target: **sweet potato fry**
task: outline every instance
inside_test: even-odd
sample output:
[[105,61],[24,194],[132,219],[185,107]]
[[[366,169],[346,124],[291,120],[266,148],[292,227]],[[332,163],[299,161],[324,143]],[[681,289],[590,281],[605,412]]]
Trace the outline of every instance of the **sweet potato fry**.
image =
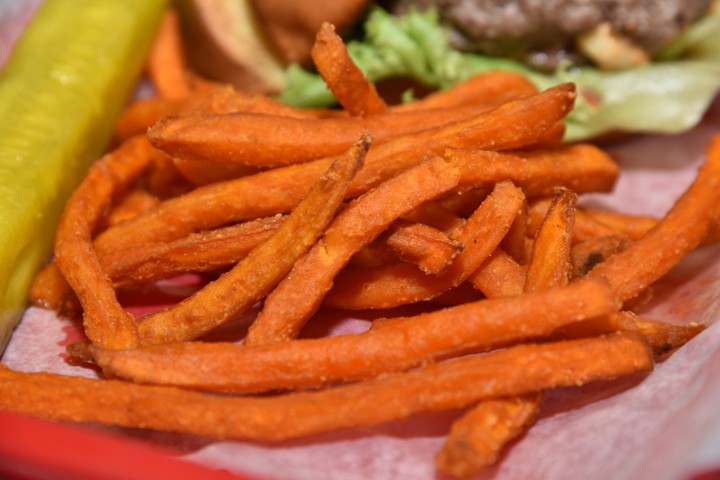
[[374,268],[359,269],[340,273],[335,280],[335,284],[324,300],[324,304],[334,308],[351,309],[383,309],[416,302],[429,300],[464,282],[495,250],[521,209],[525,198],[522,192],[509,182],[500,182],[476,211],[463,226],[457,240],[466,246],[455,260],[442,275],[430,276],[410,264],[400,263]]
[[103,220],[101,228],[106,228],[134,217],[157,206],[160,200],[155,196],[141,188],[135,188],[124,195],[116,204]]
[[217,280],[205,286],[198,292],[171,308],[144,317],[138,322],[137,329],[140,344],[145,345],[163,342],[193,339],[246,311],[256,302],[263,298],[290,269],[297,258],[301,256],[320,236],[342,202],[352,178],[361,167],[372,139],[366,135],[334,162],[325,174],[319,178],[305,197],[279,227],[272,236],[252,250],[246,257]]
[[[140,242],[167,241],[185,236],[192,232],[246,219],[268,216],[289,210],[306,190],[307,177],[327,163],[323,160],[305,164],[279,168],[247,177],[199,188],[181,197],[167,200],[154,210],[108,230],[97,237],[96,248],[101,252],[128,247]],[[606,154],[592,146],[577,145],[553,150],[504,154],[481,151],[458,150],[451,154],[482,165],[468,181],[482,187],[491,187],[498,181],[509,179],[529,195],[549,194],[556,185],[564,185],[579,193],[591,191],[605,191],[611,188],[618,174],[618,167]],[[351,187],[349,196],[359,195],[419,161],[422,150],[412,150],[404,155],[385,153],[390,142],[371,148],[365,167],[356,176]]]
[[367,118],[349,117],[315,118],[260,113],[249,111],[235,113],[202,115],[196,114],[169,116],[163,117],[148,129],[148,135],[153,145],[176,158],[188,161],[212,163],[235,163],[255,167],[274,167],[306,162],[341,153],[359,136],[369,132],[374,135],[376,145],[396,137],[433,129],[474,118],[490,109],[484,105],[469,105],[430,110],[422,110],[375,115]]
[[133,317],[119,306],[111,281],[103,271],[92,243],[92,236],[95,226],[111,203],[113,196],[129,187],[148,166],[151,160],[151,147],[146,138],[139,136],[130,140],[92,165],[87,175],[67,203],[57,230],[55,242],[55,260],[63,276],[77,296],[83,308],[83,325],[87,336],[93,343],[109,348],[126,348],[137,345],[136,328]]
[[388,108],[385,102],[378,93],[373,83],[371,83],[349,55],[346,47],[341,38],[335,31],[334,25],[324,21],[316,35],[311,52],[311,56],[314,64],[329,89],[333,94],[340,105],[353,116],[367,116],[386,112]]
[[586,275],[594,266],[608,258],[611,255],[619,252],[629,247],[632,242],[629,238],[623,235],[612,235],[593,237],[575,244],[572,248],[571,253],[573,268],[573,276],[578,277]]
[[161,97],[168,99],[179,99],[185,97],[191,92],[186,75],[187,64],[183,50],[181,37],[179,29],[179,18],[177,12],[173,9],[167,9],[164,14],[153,44],[147,58],[147,71],[151,82]]
[[539,410],[541,396],[535,392],[526,395],[486,400],[481,402],[458,420],[453,423],[448,439],[436,456],[435,463],[440,471],[457,478],[468,478],[496,462],[504,446],[523,431],[526,426],[534,419]]
[[554,339],[569,339],[587,337],[618,331],[632,332],[644,336],[652,349],[656,358],[660,360],[685,344],[706,328],[703,324],[693,322],[686,324],[674,324],[641,317],[630,311],[622,311],[598,317],[562,327],[552,335]]
[[395,220],[426,201],[432,200],[456,187],[463,172],[468,167],[460,161],[448,162],[441,158],[435,158],[403,172],[378,186],[353,202],[342,211],[329,226],[321,240],[304,256],[297,261],[288,275],[266,299],[262,310],[250,327],[244,343],[251,345],[260,345],[294,338],[320,305],[325,295],[330,289],[337,274],[349,261],[352,256],[375,239]]
[[533,95],[538,93],[537,87],[525,76],[517,73],[501,70],[483,73],[472,76],[465,80],[457,83],[448,89],[435,91],[420,99],[407,103],[391,106],[391,110],[398,111],[436,108],[457,105],[465,105],[477,103],[485,103],[499,105],[508,101],[517,99],[521,97]]
[[[453,427],[443,448],[437,458],[439,465],[445,469],[452,470],[454,464],[456,473],[472,473],[494,462],[504,446],[519,434],[527,424],[532,423],[539,408],[543,395],[539,393],[531,397],[513,397],[481,402],[461,418]],[[532,252],[528,264],[523,291],[528,292],[539,291],[568,284],[571,272],[570,253],[573,229],[573,224],[577,195],[568,189],[560,188],[553,198],[543,221],[534,239]],[[492,439],[490,444],[482,443],[482,439]],[[487,415],[491,415],[492,423],[487,423]],[[465,444],[467,448],[463,449],[458,447]],[[472,435],[468,444],[468,434]],[[453,459],[453,463],[446,463]]]
[[393,253],[402,261],[415,265],[426,274],[439,275],[443,273],[462,250],[464,246],[462,242],[451,238],[443,232],[423,224],[399,220],[394,223],[375,241],[379,247]]
[[622,252],[613,255],[590,271],[589,276],[606,278],[612,285],[619,298],[625,301],[631,299],[639,294],[652,283],[664,275],[688,253],[699,245],[713,228],[717,226],[720,213],[720,156],[720,135],[713,138],[708,147],[706,161],[700,168],[694,181],[656,226]]
[[35,276],[29,290],[28,295],[29,301],[32,305],[58,312],[61,308],[61,304],[71,290],[65,279],[55,262],[50,262],[39,271]]
[[524,291],[535,291],[566,284],[569,280],[572,272],[571,253],[575,207],[577,200],[577,195],[569,189],[561,188],[554,197],[543,221],[535,237],[526,275]]
[[103,268],[112,279],[116,287],[152,281],[170,277],[187,272],[203,272],[226,269],[237,263],[256,247],[275,233],[285,219],[283,215],[249,221],[220,229],[195,233],[172,242],[147,244],[141,244],[124,250],[109,252],[99,258]]
[[149,127],[164,116],[190,112],[199,106],[204,100],[206,94],[193,93],[178,99],[170,99],[159,97],[153,97],[135,100],[125,107],[116,123],[113,135],[113,141],[118,144],[138,134],[144,134]]
[[482,292],[487,298],[494,298],[519,295],[523,292],[526,275],[525,269],[521,266],[509,255],[498,247],[490,256],[476,271],[471,274],[468,278],[475,288]]
[[[170,387],[138,385],[116,380],[97,380],[46,373],[20,373],[0,365],[0,408],[56,420],[98,423],[209,435],[220,438],[241,438],[261,440],[279,440],[346,428],[371,425],[404,418],[419,412],[459,408],[481,399],[523,394],[561,386],[571,386],[652,370],[653,358],[645,342],[633,334],[614,334],[605,337],[536,345],[522,345],[485,355],[436,364],[413,372],[389,375],[369,381],[315,392],[302,392],[270,397],[233,397],[210,395]],[[519,372],[515,375],[497,375],[498,371]],[[332,409],[335,414],[327,416],[327,409]]]
[[394,319],[391,325],[361,334],[343,335],[251,346],[228,343],[181,342],[121,351],[92,348],[94,359],[106,372],[141,383],[170,384],[200,389],[240,393],[312,387],[372,377],[384,372],[406,370],[440,356],[456,355],[469,349],[486,350],[548,335],[563,325],[616,311],[619,305],[604,281],[583,280],[561,288],[509,298],[483,300],[414,316]]

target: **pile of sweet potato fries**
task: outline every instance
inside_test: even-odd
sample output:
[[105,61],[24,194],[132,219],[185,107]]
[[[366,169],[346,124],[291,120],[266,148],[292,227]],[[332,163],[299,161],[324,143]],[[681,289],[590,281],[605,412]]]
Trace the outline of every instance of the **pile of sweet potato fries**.
[[[571,83],[540,91],[520,75],[499,72],[480,75],[452,88],[403,105],[388,105],[353,63],[331,25],[321,28],[311,55],[342,109],[297,109],[197,77],[185,66],[174,13],[168,12],[148,61],[148,74],[157,95],[132,102],[118,121],[112,150],[95,163],[66,206],[56,237],[54,259],[37,277],[30,295],[33,303],[66,315],[80,315],[87,340],[71,345],[71,354],[100,368],[104,378],[96,380],[48,373],[22,373],[0,366],[0,408],[60,420],[100,423],[232,438],[276,440],[406,418],[417,412],[465,407],[435,461],[441,472],[465,478],[496,462],[504,447],[535,420],[545,390],[644,372],[704,329],[701,324],[673,325],[632,313],[652,296],[652,285],[697,246],[713,241],[720,212],[720,136],[714,139],[694,182],[662,219],[584,208],[577,202],[584,192],[610,192],[620,172],[615,162],[594,144],[562,144],[564,116],[573,108],[576,91]],[[189,272],[212,276],[212,280],[180,303],[138,319],[127,312],[116,296],[123,289]],[[301,339],[304,328],[321,309],[366,310],[412,305],[422,306],[419,315],[381,317],[367,332]],[[250,312],[261,305],[242,343],[202,341],[204,335]]]

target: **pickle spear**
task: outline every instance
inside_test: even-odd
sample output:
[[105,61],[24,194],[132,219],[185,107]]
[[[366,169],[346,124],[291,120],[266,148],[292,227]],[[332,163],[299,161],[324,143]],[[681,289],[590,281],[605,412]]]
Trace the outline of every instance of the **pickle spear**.
[[38,8],[0,73],[0,354],[4,348],[25,307],[27,290],[35,272],[48,258],[56,225],[65,202],[91,162],[100,156],[106,148],[115,119],[136,85],[167,0],[45,0]]

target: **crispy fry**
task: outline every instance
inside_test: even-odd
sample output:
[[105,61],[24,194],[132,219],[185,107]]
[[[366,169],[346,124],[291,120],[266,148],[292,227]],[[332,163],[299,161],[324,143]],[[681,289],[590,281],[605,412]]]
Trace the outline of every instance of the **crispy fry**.
[[474,75],[463,81],[457,83],[448,89],[433,92],[422,98],[412,102],[391,106],[391,109],[398,111],[418,109],[426,109],[478,103],[484,103],[500,105],[508,101],[539,93],[537,87],[525,76],[517,73],[501,70]]
[[[169,431],[178,431],[224,438],[279,440],[346,428],[376,424],[407,417],[414,413],[458,408],[481,399],[522,394],[555,387],[581,385],[589,382],[653,370],[653,358],[645,342],[633,334],[614,334],[605,337],[536,345],[522,345],[486,355],[437,364],[412,372],[385,376],[366,382],[314,392],[303,392],[264,398],[216,396],[169,387],[136,385],[116,380],[96,380],[45,373],[22,373],[0,366],[0,407],[7,410],[31,414],[49,419],[79,422],[92,422]],[[497,375],[498,370],[522,372],[517,375]],[[325,414],[328,408],[334,411],[333,415]]]
[[71,290],[65,279],[55,262],[50,262],[36,274],[30,287],[28,294],[29,301],[32,305],[58,312],[61,308],[61,304]]
[[172,8],[166,10],[163,17],[154,42],[147,57],[147,70],[150,80],[161,97],[169,99],[178,99],[186,97],[191,91],[186,75],[187,65],[182,45],[181,35],[179,29],[179,18],[177,12]]
[[521,433],[526,426],[531,423],[539,411],[541,396],[535,392],[527,395],[485,400],[453,423],[447,440],[435,459],[436,466],[443,472],[457,478],[468,478],[496,462],[503,447],[511,440]]
[[488,298],[493,298],[520,295],[523,291],[526,275],[525,269],[521,266],[509,255],[501,249],[496,249],[484,263],[474,272],[467,279]]
[[415,265],[426,274],[439,275],[444,272],[464,247],[462,242],[451,238],[442,232],[426,225],[399,220],[391,225],[377,240],[378,246],[392,252],[402,261]]
[[225,269],[245,258],[250,251],[275,233],[284,220],[285,216],[276,216],[246,222],[220,229],[196,233],[172,242],[147,244],[140,244],[124,250],[109,252],[99,258],[103,268],[112,279],[116,287],[147,282],[170,277],[186,272],[205,272]]
[[[279,227],[272,236],[252,250],[243,260],[217,280],[205,286],[198,292],[171,308],[142,318],[137,325],[139,344],[146,345],[164,342],[193,339],[246,311],[256,302],[263,298],[290,269],[297,258],[301,256],[320,236],[342,202],[352,178],[361,167],[372,139],[365,135],[346,154],[338,158],[316,182],[305,197]],[[219,312],[218,305],[223,307]]]
[[119,306],[111,281],[103,272],[92,244],[91,236],[95,226],[112,201],[112,196],[127,188],[150,164],[152,148],[144,137],[134,137],[95,163],[67,203],[58,227],[55,242],[55,260],[62,274],[77,296],[83,308],[83,325],[87,336],[95,344],[109,348],[127,348],[138,344],[134,318]]
[[517,216],[524,201],[524,194],[510,182],[501,182],[496,185],[495,189],[463,226],[457,240],[466,246],[455,260],[442,275],[434,276],[428,275],[410,264],[400,263],[374,268],[369,268],[343,272],[335,279],[335,284],[325,299],[325,304],[334,308],[353,309],[390,308],[401,305],[429,300],[462,283],[493,253]]
[[720,135],[713,138],[708,148],[706,161],[699,170],[696,178],[657,225],[623,251],[612,256],[592,269],[588,275],[592,277],[604,277],[610,282],[619,298],[625,301],[631,299],[639,294],[652,283],[664,275],[690,251],[699,245],[718,223],[720,198]]
[[155,196],[141,188],[135,188],[122,197],[107,215],[103,222],[103,226],[107,227],[121,222],[134,217],[157,206],[160,200]]
[[118,144],[136,135],[145,133],[150,126],[164,116],[181,114],[194,110],[203,102],[206,94],[193,93],[178,99],[170,99],[159,97],[153,97],[135,100],[125,107],[116,123],[113,135],[113,141]]
[[[126,248],[139,242],[168,241],[185,236],[192,232],[246,219],[273,215],[291,208],[306,189],[304,185],[309,175],[324,164],[325,160],[306,164],[280,168],[252,176],[199,188],[181,197],[165,201],[155,210],[103,232],[97,239],[96,248],[101,251]],[[548,194],[556,185],[564,185],[578,192],[605,191],[611,188],[618,174],[618,167],[607,155],[594,147],[577,145],[554,150],[505,154],[477,151],[458,151],[453,153],[481,166],[472,178],[472,183],[489,188],[498,181],[509,179],[529,195]],[[389,164],[404,159],[399,155],[385,156],[383,148],[387,143],[370,149],[365,167],[357,175],[351,186],[351,197],[369,189],[410,165]],[[410,155],[418,155],[417,150]]]
[[375,115],[367,118],[349,117],[314,118],[259,113],[244,111],[237,113],[199,115],[195,114],[163,117],[148,129],[148,135],[154,146],[181,160],[214,163],[235,163],[256,167],[274,167],[306,162],[341,153],[359,136],[369,132],[374,135],[376,144],[382,143],[399,136],[435,129],[458,122],[465,122],[489,110],[485,105],[469,105],[430,110],[422,110]]
[[578,277],[586,275],[594,266],[608,258],[611,255],[622,251],[628,247],[633,242],[629,238],[623,235],[609,235],[603,236],[593,237],[575,244],[572,248],[571,254],[573,267],[573,276]]
[[438,356],[447,356],[473,349],[483,350],[545,336],[566,324],[616,311],[619,305],[604,281],[583,280],[561,288],[509,298],[485,300],[395,320],[388,326],[362,334],[343,335],[254,346],[220,343],[187,342],[157,345],[141,349],[118,351],[93,348],[93,355],[96,362],[108,373],[143,383],[171,384],[200,389],[241,393],[312,387],[372,377],[384,372],[406,370]]
[[311,52],[311,56],[314,64],[322,78],[341,106],[353,116],[367,116],[386,112],[388,108],[385,102],[378,93],[373,83],[371,83],[349,55],[346,47],[339,35],[335,31],[335,26],[327,22],[323,22],[316,36]]
[[645,337],[652,349],[656,358],[660,360],[685,344],[706,328],[703,324],[693,322],[686,324],[674,324],[641,317],[629,311],[621,311],[587,320],[560,328],[552,337],[559,339],[567,339],[587,337],[618,331],[633,332]]
[[535,291],[566,284],[569,280],[572,272],[571,249],[575,208],[577,201],[577,194],[562,187],[554,197],[549,208],[546,216],[535,237],[526,275],[524,291]]

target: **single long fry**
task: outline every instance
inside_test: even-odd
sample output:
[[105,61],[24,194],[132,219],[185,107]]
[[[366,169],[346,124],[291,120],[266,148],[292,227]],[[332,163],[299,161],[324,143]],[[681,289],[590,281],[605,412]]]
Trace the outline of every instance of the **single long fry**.
[[325,304],[331,307],[347,309],[391,308],[396,306],[428,300],[464,282],[495,250],[521,209],[525,198],[523,193],[510,182],[501,182],[463,226],[457,239],[466,246],[445,273],[438,276],[429,276],[411,264],[399,263],[373,268],[360,269],[343,272],[335,279],[335,284],[324,300]]
[[267,168],[306,162],[341,153],[362,134],[372,133],[377,145],[399,136],[412,134],[471,119],[493,108],[482,104],[475,104],[430,110],[416,110],[375,115],[367,118],[349,117],[314,118],[246,112],[202,115],[196,114],[163,117],[148,129],[148,136],[153,145],[176,158],[188,161],[211,163],[228,163]]
[[311,56],[314,64],[329,89],[333,94],[340,105],[353,116],[366,116],[386,112],[388,107],[377,91],[374,84],[368,80],[349,55],[346,47],[341,38],[335,31],[334,25],[324,21],[316,35],[311,52]]
[[273,235],[254,249],[240,262],[217,280],[203,287],[200,291],[171,308],[142,318],[137,327],[139,342],[144,345],[170,341],[193,339],[246,311],[256,302],[263,298],[290,269],[297,258],[301,256],[320,236],[342,202],[352,178],[361,167],[372,138],[367,136],[361,138],[348,152],[333,163],[326,173],[319,178],[305,197],[279,227]]
[[[615,334],[604,337],[537,345],[523,345],[482,356],[441,363],[412,372],[386,376],[366,382],[314,392],[304,392],[264,398],[215,396],[168,387],[139,385],[113,380],[96,380],[45,373],[19,373],[0,365],[0,408],[56,420],[87,422],[185,432],[216,437],[279,440],[352,427],[371,425],[408,417],[414,413],[457,408],[485,398],[522,394],[555,387],[580,385],[593,381],[653,370],[653,358],[645,342],[633,334]],[[518,371],[518,375],[497,375],[498,371]]]
[[707,159],[700,168],[694,181],[675,203],[659,223],[625,250],[612,256],[592,269],[588,276],[606,278],[612,285],[619,298],[625,301],[631,299],[639,294],[652,283],[664,275],[688,253],[699,245],[713,228],[717,226],[720,214],[720,134],[711,140],[707,152]]
[[554,197],[543,221],[534,239],[533,247],[526,274],[525,291],[535,291],[556,286],[567,284],[572,273],[571,252],[575,211],[575,206],[577,202],[577,195],[569,189],[561,188]]
[[497,70],[471,76],[465,80],[457,83],[447,89],[435,91],[420,99],[407,103],[391,106],[391,109],[397,111],[434,108],[479,103],[497,102],[498,105],[514,99],[538,93],[537,87],[524,75],[508,71]]
[[537,392],[520,396],[485,400],[453,423],[447,440],[436,456],[435,463],[439,470],[457,478],[468,478],[496,462],[504,446],[523,431],[527,424],[533,421],[539,410],[541,397]]
[[622,311],[597,317],[562,327],[553,334],[554,339],[569,339],[587,337],[618,331],[632,332],[643,336],[651,347],[656,358],[660,359],[668,355],[685,344],[706,328],[703,324],[693,322],[686,324],[674,324],[641,317],[630,311]]
[[179,99],[187,96],[190,92],[190,87],[186,75],[187,66],[184,54],[179,26],[179,19],[176,9],[167,9],[164,14],[153,44],[147,57],[147,72],[152,83],[161,97],[169,99]]
[[116,286],[143,283],[170,277],[186,272],[202,272],[225,269],[245,258],[249,252],[275,233],[285,219],[285,216],[275,216],[242,223],[220,229],[192,234],[187,237],[171,242],[138,245],[132,248],[107,253],[100,258],[103,267]]
[[494,347],[546,336],[563,325],[617,311],[618,304],[604,281],[584,280],[561,288],[514,297],[478,301],[393,321],[391,325],[361,334],[342,335],[253,346],[224,343],[186,342],[157,345],[141,349],[118,351],[92,348],[94,359],[106,372],[142,383],[169,384],[200,389],[242,393],[282,389],[306,388],[372,377],[384,372],[406,370],[440,356],[448,356],[472,349],[486,350]]
[[77,296],[83,308],[83,326],[86,334],[93,343],[108,348],[126,348],[137,345],[137,338],[134,318],[119,305],[111,282],[103,271],[92,243],[92,235],[95,227],[111,203],[113,195],[128,188],[150,164],[152,148],[145,137],[135,137],[93,164],[88,173],[67,203],[57,230],[54,249],[55,261],[63,276]]

